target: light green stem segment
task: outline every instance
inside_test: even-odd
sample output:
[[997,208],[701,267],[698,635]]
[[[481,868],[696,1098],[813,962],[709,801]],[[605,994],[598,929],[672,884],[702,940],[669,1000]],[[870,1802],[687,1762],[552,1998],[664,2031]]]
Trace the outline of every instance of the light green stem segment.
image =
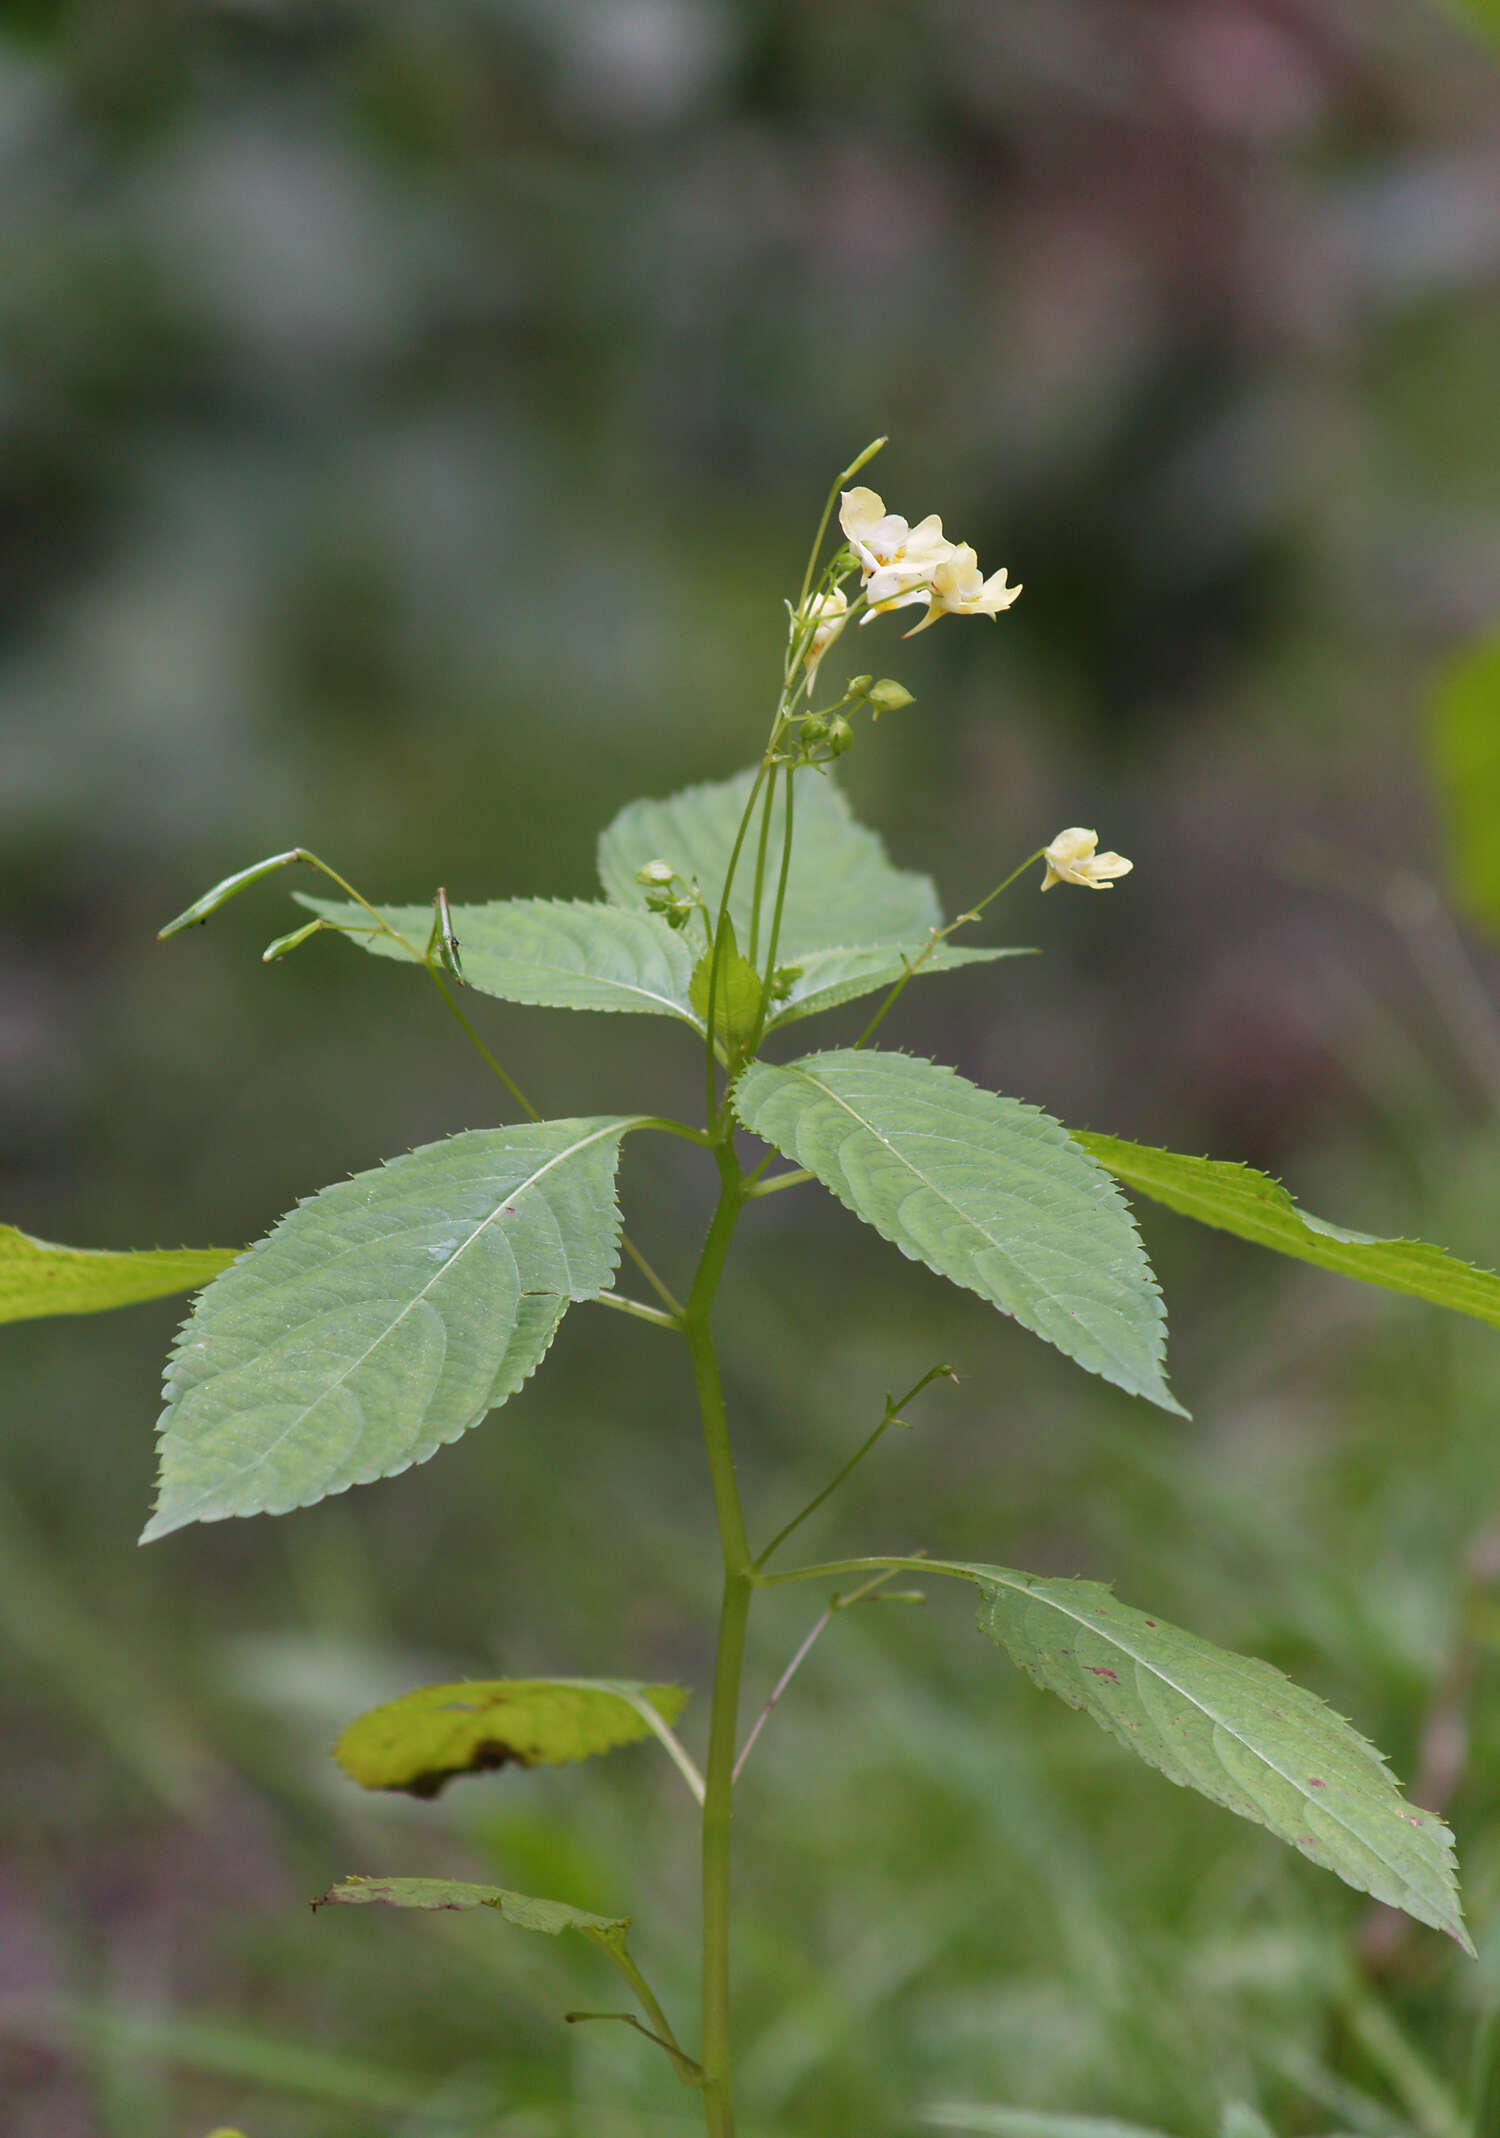
[[745,1181],[730,1143],[716,1149],[721,1178],[721,1193],[683,1318],[700,1408],[724,1565],[724,1581],[712,1701],[702,1820],[702,2009],[700,2057],[706,2126],[710,2138],[732,2138],[730,2011],[730,1857],[732,1798],[740,1690],[754,1571],[737,1484],[721,1382],[710,1327],[712,1305],[745,1193]]

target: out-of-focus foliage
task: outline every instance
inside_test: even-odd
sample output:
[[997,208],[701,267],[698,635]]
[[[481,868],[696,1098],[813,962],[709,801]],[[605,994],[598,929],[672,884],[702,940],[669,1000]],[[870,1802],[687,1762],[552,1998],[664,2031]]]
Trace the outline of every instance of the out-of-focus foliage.
[[[732,775],[761,736],[810,524],[830,474],[882,430],[881,494],[944,521],[1026,586],[1005,620],[914,640],[900,672],[918,697],[840,763],[860,814],[959,911],[1061,824],[1087,823],[1137,864],[1110,900],[1003,900],[996,934],[1047,954],[906,996],[881,1033],[1073,1122],[1270,1169],[1346,1222],[1495,1263],[1500,1097],[1494,953],[1460,939],[1425,885],[1441,865],[1422,718],[1434,667],[1499,616],[1500,148],[1496,68],[1458,17],[1412,0],[934,0],[221,0],[17,0],[0,35],[0,1214],[33,1235],[103,1245],[252,1238],[325,1183],[510,1109],[427,985],[319,940],[263,969],[279,898],[259,889],[170,946],[153,931],[242,857],[306,840],[364,887],[410,901],[593,896],[593,830],[632,797]],[[1199,2138],[1244,2108],[1279,2137],[1455,2128],[1500,1966],[1494,1334],[1146,1213],[1192,1427],[1120,1398],[903,1263],[843,1211],[788,1192],[752,1212],[722,1341],[754,1519],[769,1534],[933,1358],[958,1366],[816,1525],[815,1550],[914,1546],[1115,1581],[1151,1595],[1169,1617],[1292,1672],[1373,1737],[1460,1834],[1479,1967],[1130,1763],[1082,1719],[999,1671],[979,1699],[963,1609],[843,1613],[757,1744],[737,1825],[743,1922],[738,1964],[748,2138],[909,2133],[924,2100],[1018,2104]],[[609,1983],[603,1959],[472,1918],[305,1909],[346,1866],[467,1877],[622,1916],[670,2012],[687,2011],[694,1873],[665,1757],[459,1781],[433,1806],[363,1796],[326,1756],[351,1716],[425,1679],[602,1671],[703,1685],[713,1579],[676,1541],[708,1515],[688,1392],[664,1402],[637,1324],[570,1315],[547,1380],[419,1473],[270,1525],[231,1522],[139,1552],[157,1379],[175,1308],[6,1329],[0,1601],[8,1755],[0,1775],[0,2123],[21,2138],[153,2138],[227,2121],[263,2138],[657,2138],[683,2130],[684,2093],[648,2043],[558,2020]],[[702,1064],[668,1019],[564,1018],[471,1000],[477,1026],[553,1114],[649,1103],[663,1075],[693,1104]],[[653,1261],[706,1219],[693,1152],[628,1148],[621,1189]],[[771,1687],[817,1604],[778,1598],[756,1631],[752,1685]]]
[[1465,651],[1443,677],[1435,699],[1433,714],[1435,774],[1444,818],[1450,873],[1461,910],[1494,933],[1500,932],[1500,636]]

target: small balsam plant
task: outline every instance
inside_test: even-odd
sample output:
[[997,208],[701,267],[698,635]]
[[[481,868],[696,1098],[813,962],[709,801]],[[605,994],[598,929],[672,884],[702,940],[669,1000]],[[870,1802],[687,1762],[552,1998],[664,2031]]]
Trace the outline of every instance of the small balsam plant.
[[[85,1311],[202,1286],[166,1370],[158,1499],[145,1541],[197,1522],[292,1510],[425,1461],[521,1391],[575,1302],[633,1317],[688,1348],[724,1573],[703,1764],[677,1734],[682,1689],[615,1678],[471,1681],[423,1687],[350,1722],[336,1756],[355,1784],[430,1796],[454,1776],[507,1763],[567,1762],[654,1738],[697,1807],[701,1853],[701,2005],[694,2022],[665,2012],[627,1944],[628,1921],[492,1886],[396,1874],[344,1878],[321,1898],[329,1904],[488,1911],[517,1928],[590,1942],[626,1980],[636,2008],[621,2019],[651,2038],[700,2101],[709,2138],[732,2133],[731,1826],[737,1777],[811,1636],[748,1731],[740,1694],[749,1616],[763,1589],[809,1583],[828,1599],[818,1625],[903,1576],[968,1584],[982,1637],[1139,1758],[1269,1832],[1349,1883],[1472,1948],[1460,1914],[1451,1837],[1439,1816],[1406,1801],[1379,1754],[1345,1722],[1267,1663],[1237,1656],[1118,1599],[1103,1585],[918,1553],[787,1564],[791,1539],[946,1366],[933,1366],[893,1399],[829,1484],[774,1535],[743,1505],[712,1327],[738,1224],[765,1196],[824,1189],[899,1250],[1004,1312],[1090,1372],[1169,1412],[1162,1301],[1120,1185],[1267,1248],[1500,1324],[1500,1281],[1422,1243],[1371,1238],[1302,1214],[1276,1182],[1247,1168],[1081,1132],[922,1057],[875,1044],[886,1013],[915,980],[1018,953],[951,942],[1037,863],[1041,887],[1109,891],[1132,867],[1084,828],[1066,828],[953,920],[944,920],[929,878],[893,867],[876,836],[853,820],[830,770],[874,720],[911,702],[901,684],[862,673],[818,703],[821,664],[845,630],[919,606],[918,632],[948,616],[998,616],[1020,593],[929,517],[912,526],[853,480],[881,440],[834,483],[790,618],[780,686],[759,761],[738,778],[627,806],[601,835],[599,901],[377,906],[303,848],[231,875],[161,932],[177,935],[271,872],[304,863],[339,895],[298,896],[310,916],[268,946],[269,961],[329,933],[425,975],[498,1076],[519,1119],[422,1147],[309,1196],[248,1251],[94,1253],[0,1231],[0,1317]],[[556,1009],[631,1012],[674,1020],[704,1061],[702,1122],[634,1114],[544,1120],[471,1028],[463,990]],[[614,1179],[624,1138],[665,1134],[695,1145],[716,1200],[692,1280],[679,1298],[622,1230]],[[798,1053],[791,1028],[860,997],[874,1009],[853,1046]],[[841,537],[823,558],[835,506]]]

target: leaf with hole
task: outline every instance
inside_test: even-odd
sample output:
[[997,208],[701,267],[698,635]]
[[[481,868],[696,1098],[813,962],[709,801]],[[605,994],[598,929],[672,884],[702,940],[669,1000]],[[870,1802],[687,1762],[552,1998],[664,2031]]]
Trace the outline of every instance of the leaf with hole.
[[0,1224],[0,1322],[100,1311],[196,1290],[230,1267],[240,1250],[214,1248],[119,1251],[80,1249],[33,1238],[13,1227]]
[[614,1187],[620,1140],[633,1117],[597,1117],[465,1132],[333,1185],[298,1206],[201,1296],[169,1363],[159,1429],[160,1492],[144,1542],[196,1521],[289,1510],[423,1462],[515,1392],[542,1361],[567,1304],[606,1288],[617,1260],[619,1223]]
[[1182,1155],[1077,1130],[1073,1138],[1128,1187],[1187,1217],[1324,1269],[1463,1313],[1500,1327],[1500,1277],[1473,1266],[1435,1246],[1418,1241],[1377,1237],[1340,1227],[1301,1211],[1276,1180],[1241,1164]]
[[364,1713],[346,1728],[335,1747],[335,1757],[348,1775],[365,1788],[395,1790],[430,1798],[457,1775],[496,1769],[512,1762],[525,1766],[579,1761],[649,1737],[653,1727],[641,1710],[647,1706],[668,1725],[679,1715],[688,1695],[679,1687],[618,1681],[549,1679],[467,1681],[424,1687]]
[[1105,1172],[1049,1116],[1021,1102],[984,1091],[947,1068],[900,1054],[848,1049],[805,1057],[786,1066],[753,1063],[733,1089],[739,1121],[820,1179],[851,1210],[914,1259],[985,1298],[1095,1374],[1180,1414],[1164,1380],[1165,1321],[1160,1296],[1127,1207]]
[[[943,920],[931,879],[891,865],[878,835],[854,821],[845,799],[830,779],[804,774],[797,780],[794,848],[777,957],[782,963],[797,962],[806,951],[849,944],[923,942]],[[647,890],[635,881],[637,872],[651,860],[665,859],[682,878],[696,881],[711,912],[716,913],[736,832],[755,777],[746,773],[726,781],[698,786],[661,800],[641,800],[628,805],[601,835],[598,870],[607,896],[618,907],[644,912]],[[729,912],[742,944],[750,939],[759,812],[740,855]],[[758,940],[763,949],[768,939],[784,822],[784,786],[780,784],[774,805]]]

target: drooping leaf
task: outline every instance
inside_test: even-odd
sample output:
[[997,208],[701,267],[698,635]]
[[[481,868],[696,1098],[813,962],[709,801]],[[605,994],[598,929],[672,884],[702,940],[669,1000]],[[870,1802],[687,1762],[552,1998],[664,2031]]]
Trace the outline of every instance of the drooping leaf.
[[473,1680],[425,1687],[364,1713],[346,1728],[335,1748],[335,1757],[351,1778],[366,1788],[393,1790],[430,1798],[456,1775],[494,1769],[512,1762],[527,1766],[581,1760],[648,1737],[652,1731],[639,1706],[647,1703],[668,1724],[676,1719],[688,1695],[679,1687],[568,1680]]
[[909,1256],[989,1300],[1092,1372],[1180,1414],[1163,1376],[1165,1326],[1160,1296],[1126,1204],[1102,1170],[1051,1117],[1020,1101],[991,1094],[933,1062],[872,1050],[829,1051],[782,1066],[753,1063],[735,1086],[734,1107],[742,1123],[820,1179],[847,1206]]
[[168,1368],[159,1430],[161,1474],[158,1508],[142,1537],[147,1542],[195,1520],[289,1510],[424,1461],[516,1391],[541,1362],[567,1304],[605,1288],[616,1262],[619,1224],[613,1180],[629,1117],[604,1117],[464,1132],[325,1189],[296,1208],[206,1291],[183,1330]]
[[768,1020],[768,1030],[774,1030],[798,1020],[895,985],[920,956],[919,977],[1004,958],[1035,954],[1020,948],[956,948],[944,943],[928,953],[928,942],[911,941],[903,944],[876,943],[808,951],[795,961],[796,977],[791,979],[788,992]]
[[719,960],[717,982],[713,977],[713,951],[705,951],[693,971],[690,991],[692,1006],[705,1033],[710,1012],[710,993],[712,988],[715,1037],[733,1055],[746,1051],[753,1041],[760,1014],[762,995],[760,975],[740,952],[731,922]]
[[104,1310],[198,1289],[231,1265],[240,1250],[211,1248],[168,1250],[111,1251],[74,1248],[30,1237],[12,1226],[0,1225],[0,1322]]
[[1086,1132],[1075,1132],[1075,1139],[1120,1181],[1183,1215],[1320,1267],[1467,1314],[1500,1328],[1500,1277],[1476,1268],[1436,1247],[1419,1241],[1380,1238],[1339,1227],[1300,1211],[1278,1181],[1238,1163],[1181,1155]]
[[[1433,699],[1431,731],[1432,760],[1450,880],[1460,905],[1471,918],[1500,934],[1500,845],[1494,830],[1500,819],[1500,638],[1499,634],[1465,650],[1445,671]],[[1500,0],[1494,0],[1494,20],[1500,29]]]
[[335,1884],[312,1904],[315,1909],[330,1904],[362,1905],[377,1904],[425,1911],[491,1909],[512,1925],[554,1937],[569,1929],[614,1952],[623,1950],[630,1918],[606,1918],[555,1901],[530,1897],[493,1886],[436,1878],[406,1878],[350,1877]]
[[[514,1003],[583,1010],[628,1011],[675,1017],[704,1030],[688,998],[694,956],[688,942],[657,916],[591,901],[504,900],[450,909],[465,981],[477,990]],[[368,916],[355,906],[299,893],[299,902],[350,933],[347,939],[376,955],[419,964],[432,928],[432,907],[396,906],[382,909],[390,925],[414,947],[410,950],[372,929]]]
[[[942,920],[935,890],[929,877],[893,867],[877,834],[855,823],[840,792],[828,778],[805,774],[797,784],[794,847],[778,953],[779,962],[795,962],[803,952],[836,945],[922,941]],[[599,872],[607,897],[620,907],[643,912],[647,893],[634,877],[650,860],[665,859],[683,878],[696,881],[710,909],[716,912],[733,843],[754,777],[748,772],[729,780],[695,787],[661,800],[643,800],[627,805],[600,837]],[[742,944],[751,936],[756,830],[752,827],[737,872],[729,910]],[[764,949],[774,900],[775,868],[767,868],[758,941]],[[784,813],[784,784],[774,803],[769,851],[779,865]]]
[[982,1590],[979,1627],[1040,1685],[1088,1713],[1118,1741],[1172,1780],[1263,1826],[1350,1885],[1443,1931],[1472,1954],[1457,1891],[1452,1837],[1440,1817],[1405,1801],[1379,1753],[1320,1700],[1264,1661],[1242,1657],[1121,1603],[1099,1582],[1034,1577],[1002,1568],[970,1565],[961,1568]]

